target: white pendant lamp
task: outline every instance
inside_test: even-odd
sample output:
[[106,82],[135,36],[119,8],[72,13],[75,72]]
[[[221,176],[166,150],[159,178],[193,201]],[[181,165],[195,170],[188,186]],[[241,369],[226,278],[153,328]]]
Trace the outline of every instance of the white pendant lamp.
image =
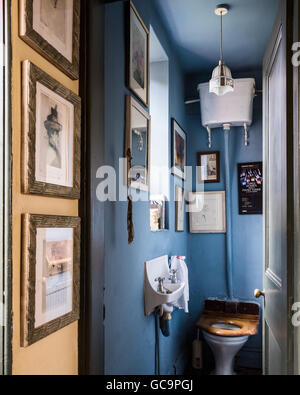
[[210,87],[209,89],[210,93],[214,93],[218,96],[222,96],[230,92],[234,92],[234,81],[230,69],[224,64],[223,57],[223,15],[226,15],[228,12],[228,7],[224,5],[220,5],[215,9],[215,14],[221,17],[221,23],[220,46],[220,59],[219,64],[214,70],[212,74],[212,78],[210,81]]

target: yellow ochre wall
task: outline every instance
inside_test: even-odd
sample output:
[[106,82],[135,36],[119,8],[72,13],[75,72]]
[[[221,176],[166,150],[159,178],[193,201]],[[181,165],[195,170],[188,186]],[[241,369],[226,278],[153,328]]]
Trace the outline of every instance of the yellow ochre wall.
[[25,213],[73,216],[78,216],[78,201],[26,195],[21,194],[21,105],[22,101],[21,94],[21,62],[28,59],[68,88],[78,94],[79,81],[73,81],[46,60],[18,37],[19,27],[18,0],[12,0],[11,18],[12,32],[12,139],[13,165],[12,198],[12,209],[13,213],[12,224],[13,303],[13,333],[12,356],[13,360],[12,371],[15,375],[28,374],[61,374],[74,375],[78,374],[78,324],[75,323],[53,334],[39,342],[27,348],[20,348],[20,300],[21,268],[21,214]]

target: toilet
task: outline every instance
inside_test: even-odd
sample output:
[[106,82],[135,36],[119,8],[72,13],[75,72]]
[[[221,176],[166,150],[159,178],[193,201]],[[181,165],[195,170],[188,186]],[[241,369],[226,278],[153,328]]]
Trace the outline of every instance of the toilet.
[[259,321],[259,305],[255,303],[233,302],[214,300],[206,300],[204,311],[196,325],[200,329],[202,330],[203,336],[213,353],[215,361],[215,369],[212,374],[215,375],[234,375],[234,361],[237,354],[247,342],[250,336],[256,335],[258,331]]

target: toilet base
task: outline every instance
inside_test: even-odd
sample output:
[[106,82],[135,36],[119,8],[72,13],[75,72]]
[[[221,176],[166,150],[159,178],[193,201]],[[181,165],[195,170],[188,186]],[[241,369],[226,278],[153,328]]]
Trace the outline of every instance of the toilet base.
[[212,375],[235,375],[234,368],[234,360],[236,355],[249,339],[249,336],[231,337],[225,337],[213,335],[205,331],[203,331],[204,338],[208,344],[214,354],[215,362],[216,367]]

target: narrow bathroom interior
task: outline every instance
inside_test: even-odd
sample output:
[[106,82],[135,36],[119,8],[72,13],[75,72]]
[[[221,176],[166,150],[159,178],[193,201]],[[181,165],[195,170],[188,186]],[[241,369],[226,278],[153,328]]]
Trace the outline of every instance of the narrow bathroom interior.
[[[132,213],[134,228],[134,241],[128,245],[127,220],[128,202],[107,202],[105,212],[105,303],[106,307],[105,328],[105,374],[157,374],[157,364],[153,361],[159,343],[159,374],[198,373],[192,366],[193,341],[198,337],[202,342],[201,365],[205,374],[212,373],[215,364],[214,357],[203,336],[203,324],[196,326],[204,310],[225,313],[254,315],[254,329],[234,358],[235,368],[260,374],[262,369],[262,299],[254,298],[254,289],[263,289],[263,222],[261,186],[262,182],[263,142],[263,62],[278,10],[279,0],[231,0],[225,5],[220,6],[212,0],[134,0],[134,6],[150,33],[150,71],[151,159],[150,194],[166,196],[164,230],[150,229],[149,200],[133,202]],[[126,56],[127,40],[123,37],[126,30],[126,6],[121,0],[105,6],[105,140],[106,164],[117,168],[124,153],[124,140],[120,131],[125,129],[124,111],[126,96],[133,94],[126,86]],[[167,336],[155,336],[156,320],[155,306],[162,305],[168,298],[155,302],[146,315],[144,303],[144,283],[147,276],[147,263],[162,257],[162,265],[167,265],[171,257],[184,257],[188,268],[189,288],[188,312],[174,308],[168,318]],[[174,200],[178,187],[184,188],[186,204],[190,193],[212,192],[212,198],[221,199],[220,206],[226,214],[226,229],[212,230],[208,227],[191,231],[192,213],[184,212],[184,229],[178,229],[177,204]],[[169,171],[173,164],[173,130],[176,126],[186,134],[186,165],[192,173],[185,180]],[[232,100],[230,74],[226,83],[228,90],[223,96],[208,92],[208,83],[204,87],[205,92],[201,96],[201,86],[210,81],[221,56],[232,75],[236,98]],[[196,170],[200,155],[217,153],[211,179],[204,183]],[[153,287],[162,285],[159,279],[168,276],[165,268],[149,275]],[[255,183],[257,190],[253,199],[238,193],[248,183]],[[214,10],[219,7],[223,13],[217,15]],[[239,82],[246,82],[246,88],[240,88]],[[138,196],[148,195],[146,191],[139,191]],[[222,39],[220,35],[220,18],[222,18]],[[224,196],[213,192],[225,192],[226,199],[222,200]],[[209,119],[210,125],[204,123],[204,116]],[[157,172],[159,166],[167,171]],[[146,109],[144,102],[139,101],[140,105]],[[230,331],[230,326],[222,328]]]

